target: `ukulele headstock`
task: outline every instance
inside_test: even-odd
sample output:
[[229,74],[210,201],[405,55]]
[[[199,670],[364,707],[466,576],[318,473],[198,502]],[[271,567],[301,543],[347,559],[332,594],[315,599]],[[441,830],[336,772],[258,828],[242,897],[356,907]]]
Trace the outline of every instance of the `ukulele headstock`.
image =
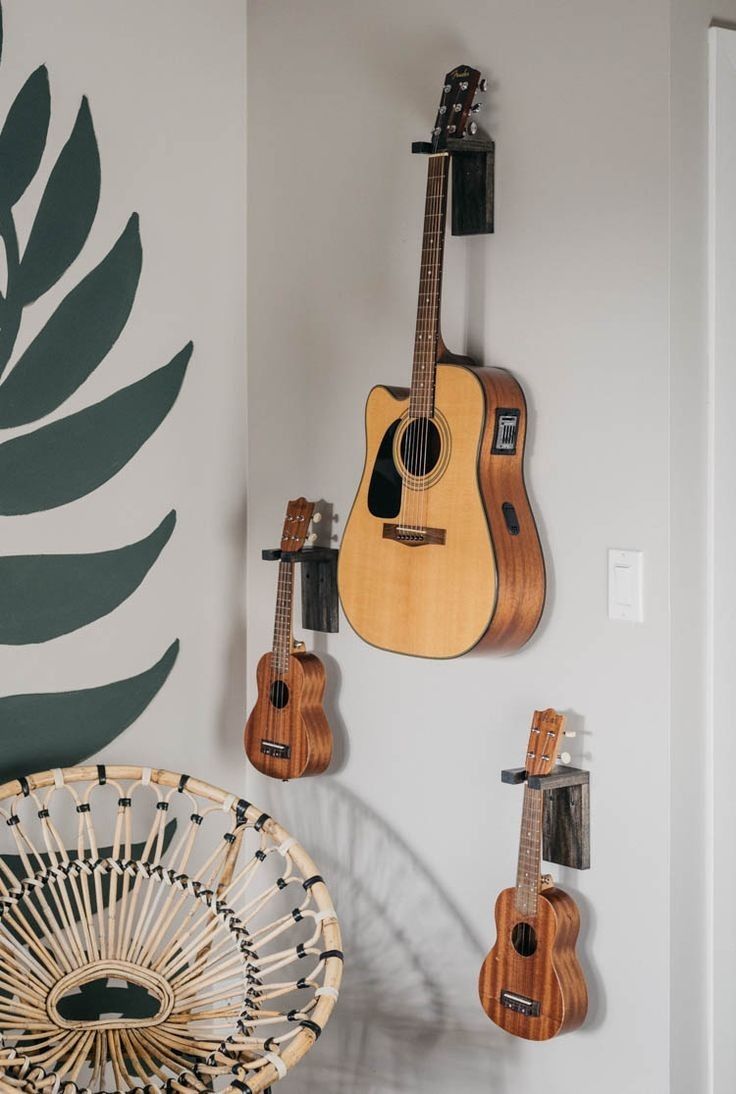
[[528,776],[533,775],[545,776],[551,772],[556,764],[566,721],[565,716],[548,707],[548,710],[534,712],[524,765]]
[[445,76],[441,99],[434,127],[432,131],[431,149],[433,153],[447,149],[447,137],[462,138],[468,132],[472,135],[477,129],[476,123],[468,118],[480,109],[480,103],[474,102],[475,94],[486,91],[487,81],[481,77],[481,72],[461,64]]
[[315,506],[313,502],[308,501],[303,497],[288,501],[286,515],[282,532],[280,547],[281,551],[296,552],[301,550],[308,538],[309,525],[312,520]]

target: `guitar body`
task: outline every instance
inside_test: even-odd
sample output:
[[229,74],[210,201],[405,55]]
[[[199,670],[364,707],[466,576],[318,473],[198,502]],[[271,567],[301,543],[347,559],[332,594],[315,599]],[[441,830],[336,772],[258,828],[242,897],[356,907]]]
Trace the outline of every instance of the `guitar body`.
[[[466,358],[443,359],[436,366],[435,409],[431,420],[430,453],[422,479],[412,476],[407,432],[410,424],[408,390],[378,386],[371,391],[366,405],[366,459],[361,480],[340,548],[338,578],[342,606],[352,627],[365,641],[389,651],[433,658],[453,658],[479,646],[512,651],[527,642],[540,620],[545,598],[545,572],[540,542],[523,479],[523,456],[526,428],[526,403],[520,386],[507,371],[474,367]],[[417,543],[389,537],[409,522],[428,528],[427,541]],[[504,412],[513,425],[513,451],[492,451],[505,425],[497,420]]]
[[516,889],[510,888],[500,892],[495,911],[497,939],[480,972],[479,993],[482,1006],[489,1018],[509,1033],[531,1040],[543,1040],[580,1027],[587,1013],[587,990],[583,974],[574,951],[579,929],[579,914],[576,904],[568,894],[556,888],[548,888],[539,893],[536,916],[523,917],[516,909]]
[[245,750],[252,764],[263,774],[284,780],[321,773],[328,767],[332,754],[332,736],[322,705],[325,687],[325,671],[322,662],[313,653],[290,654],[288,671],[275,677],[272,672],[272,653],[267,653],[260,659],[257,669],[258,696],[245,728]]

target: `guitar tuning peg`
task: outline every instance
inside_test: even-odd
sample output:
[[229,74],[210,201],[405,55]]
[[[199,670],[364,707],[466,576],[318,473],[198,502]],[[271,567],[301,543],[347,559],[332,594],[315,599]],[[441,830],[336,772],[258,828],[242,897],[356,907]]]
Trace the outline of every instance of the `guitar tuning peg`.
[[564,733],[564,736],[569,739],[575,738],[576,736],[576,731],[570,731],[566,730]]
[[567,752],[562,752],[559,756],[559,760],[562,764],[566,765],[571,762],[571,754]]
[[471,135],[475,135],[477,131],[478,127],[476,121],[471,121],[468,126],[468,131]]
[[319,523],[322,519],[322,515],[320,511],[315,511],[312,517],[312,521],[314,524]]
[[471,106],[470,111],[470,112],[474,114],[479,112],[481,108],[482,103],[476,103]]
[[317,541],[317,534],[314,532],[307,536],[307,543],[312,544]]
[[478,86],[478,92],[483,93],[487,92],[488,84],[488,79],[484,77],[480,79]]

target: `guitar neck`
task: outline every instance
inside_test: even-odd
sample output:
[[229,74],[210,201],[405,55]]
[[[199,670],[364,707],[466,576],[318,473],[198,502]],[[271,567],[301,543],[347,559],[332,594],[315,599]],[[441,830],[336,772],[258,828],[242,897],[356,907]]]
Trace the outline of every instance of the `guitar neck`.
[[542,824],[543,812],[543,791],[525,786],[520,837],[515,900],[516,909],[522,916],[532,916],[536,914],[541,881]]
[[282,675],[288,671],[293,643],[293,598],[294,562],[281,559],[279,564],[272,655],[272,666],[275,674]]
[[409,411],[411,417],[432,417],[434,412],[437,349],[438,345],[448,180],[449,157],[447,153],[429,154],[426,197],[413,364]]

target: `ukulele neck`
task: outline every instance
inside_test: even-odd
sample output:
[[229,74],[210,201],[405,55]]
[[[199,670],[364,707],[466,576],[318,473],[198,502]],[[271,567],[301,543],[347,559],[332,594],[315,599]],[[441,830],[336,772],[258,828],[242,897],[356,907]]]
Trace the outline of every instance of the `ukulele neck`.
[[431,418],[434,413],[436,366],[439,337],[440,311],[448,181],[449,154],[445,153],[429,154],[427,184],[414,351],[409,413],[411,417]]
[[531,788],[525,784],[518,861],[515,903],[517,912],[524,916],[532,916],[536,914],[541,881],[542,822],[543,812],[543,790]]
[[280,675],[286,674],[289,668],[291,654],[293,646],[293,598],[294,562],[281,559],[279,563],[272,656],[272,667],[275,674]]

